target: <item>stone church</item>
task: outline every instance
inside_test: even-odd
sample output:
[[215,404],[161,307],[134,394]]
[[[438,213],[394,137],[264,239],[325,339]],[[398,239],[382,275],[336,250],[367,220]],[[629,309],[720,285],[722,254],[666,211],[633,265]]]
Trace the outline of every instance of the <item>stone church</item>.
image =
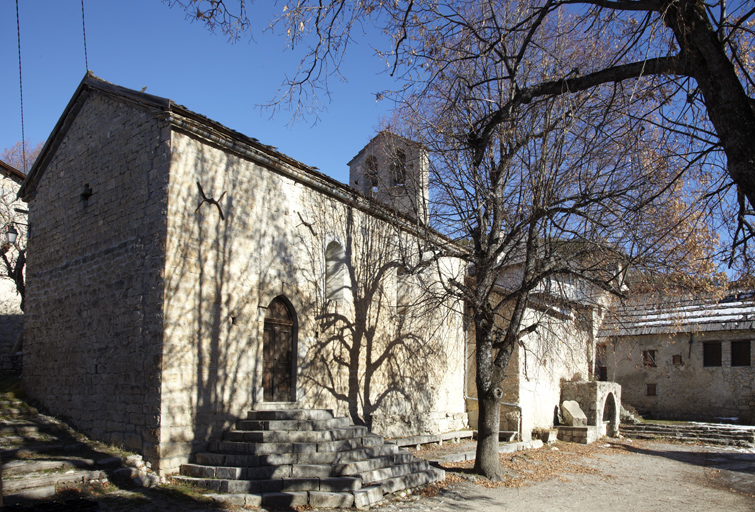
[[[260,142],[229,129],[170,100],[116,86],[87,73],[70,101],[18,194],[29,204],[27,283],[23,377],[28,394],[93,437],[140,452],[163,474],[174,472],[247,412],[280,404],[306,408],[327,408],[386,437],[445,432],[466,428],[474,415],[471,370],[463,305],[439,293],[439,279],[464,279],[467,270],[458,258],[440,258],[434,272],[409,272],[432,250],[434,233],[426,234],[428,158],[423,147],[384,131],[350,161],[350,186],[338,182]],[[528,440],[534,428],[551,428],[563,381],[589,377],[595,343],[592,312],[577,304],[578,314],[541,307],[555,325],[580,324],[580,336],[565,339],[571,362],[532,364],[533,355],[515,355],[507,400],[513,404],[512,430]],[[592,409],[593,421],[604,419],[600,404]]]

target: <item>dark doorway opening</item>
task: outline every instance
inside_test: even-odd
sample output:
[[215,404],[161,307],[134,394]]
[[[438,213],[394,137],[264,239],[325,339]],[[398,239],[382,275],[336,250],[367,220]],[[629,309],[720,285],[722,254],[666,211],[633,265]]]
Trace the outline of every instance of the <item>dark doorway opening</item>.
[[295,355],[296,328],[295,316],[289,303],[283,297],[277,297],[268,306],[264,323],[263,352],[263,397],[265,402],[282,402],[295,401]]

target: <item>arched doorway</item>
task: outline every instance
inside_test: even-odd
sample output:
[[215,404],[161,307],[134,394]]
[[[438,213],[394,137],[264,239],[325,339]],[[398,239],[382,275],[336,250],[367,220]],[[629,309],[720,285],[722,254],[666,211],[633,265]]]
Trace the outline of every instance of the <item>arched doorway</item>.
[[295,362],[296,325],[293,309],[283,297],[276,297],[267,308],[264,323],[263,350],[263,399],[267,402],[282,402],[295,401],[294,395],[296,387],[295,380]]
[[613,393],[609,393],[607,396],[603,406],[603,412],[602,419],[606,426],[606,434],[610,437],[616,437],[618,428],[618,413],[616,401]]

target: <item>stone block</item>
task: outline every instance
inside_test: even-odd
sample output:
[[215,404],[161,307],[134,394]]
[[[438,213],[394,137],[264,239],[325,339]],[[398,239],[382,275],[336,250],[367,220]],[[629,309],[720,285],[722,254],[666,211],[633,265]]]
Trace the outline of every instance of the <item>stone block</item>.
[[318,490],[331,492],[348,491],[353,491],[361,489],[362,485],[362,480],[359,478],[337,477],[320,478],[320,489]]
[[282,485],[281,489],[283,492],[302,491],[316,491],[320,490],[320,480],[317,478],[288,478],[282,480]]
[[342,492],[335,492],[313,491],[309,493],[309,505],[316,508],[350,508],[354,506],[355,498],[354,493]]
[[567,400],[561,404],[561,408],[564,418],[565,424],[568,426],[587,426],[587,417],[576,401]]
[[372,487],[367,487],[354,492],[354,507],[360,510],[368,509],[373,505],[379,502],[383,499],[383,491],[381,486],[370,486]]
[[270,466],[250,467],[246,468],[243,477],[250,480],[276,479],[305,476],[306,475],[292,475],[291,469],[292,465],[282,465],[278,466]]
[[246,506],[246,494],[208,494],[204,497],[206,497],[213,501],[213,502],[236,507],[242,507]]
[[288,507],[290,508],[307,506],[308,498],[308,492],[271,492],[269,493],[263,493],[262,498],[262,506],[283,507]]
[[312,477],[325,478],[331,476],[332,466],[328,465],[303,465],[298,464],[291,466],[291,478],[307,478]]

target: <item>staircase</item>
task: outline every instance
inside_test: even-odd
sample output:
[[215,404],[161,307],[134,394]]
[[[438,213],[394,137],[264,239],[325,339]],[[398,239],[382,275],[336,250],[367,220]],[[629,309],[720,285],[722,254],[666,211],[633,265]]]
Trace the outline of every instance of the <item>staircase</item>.
[[95,460],[80,441],[64,425],[52,418],[38,414],[37,410],[8,394],[0,394],[0,451],[2,479],[2,505],[13,505],[54,497],[58,491],[92,481],[107,481],[106,470],[121,460],[116,458]]
[[627,424],[622,423],[620,429],[622,434],[628,437],[639,439],[656,439],[660,438],[714,444],[755,448],[755,428],[737,427],[728,425],[687,423],[675,424],[663,424],[649,423]]
[[330,410],[289,409],[285,410],[259,410],[248,412],[247,419],[237,421],[235,428],[224,433],[223,440],[211,443],[209,452],[195,454],[196,463],[181,465],[181,476],[174,478],[232,496],[215,498],[246,506],[268,506],[291,507],[302,506],[365,509],[382,500],[384,495],[444,480],[445,472],[430,466],[427,461],[419,460],[394,444],[385,443],[382,437],[368,433],[367,427],[350,425],[349,418],[336,418]]

